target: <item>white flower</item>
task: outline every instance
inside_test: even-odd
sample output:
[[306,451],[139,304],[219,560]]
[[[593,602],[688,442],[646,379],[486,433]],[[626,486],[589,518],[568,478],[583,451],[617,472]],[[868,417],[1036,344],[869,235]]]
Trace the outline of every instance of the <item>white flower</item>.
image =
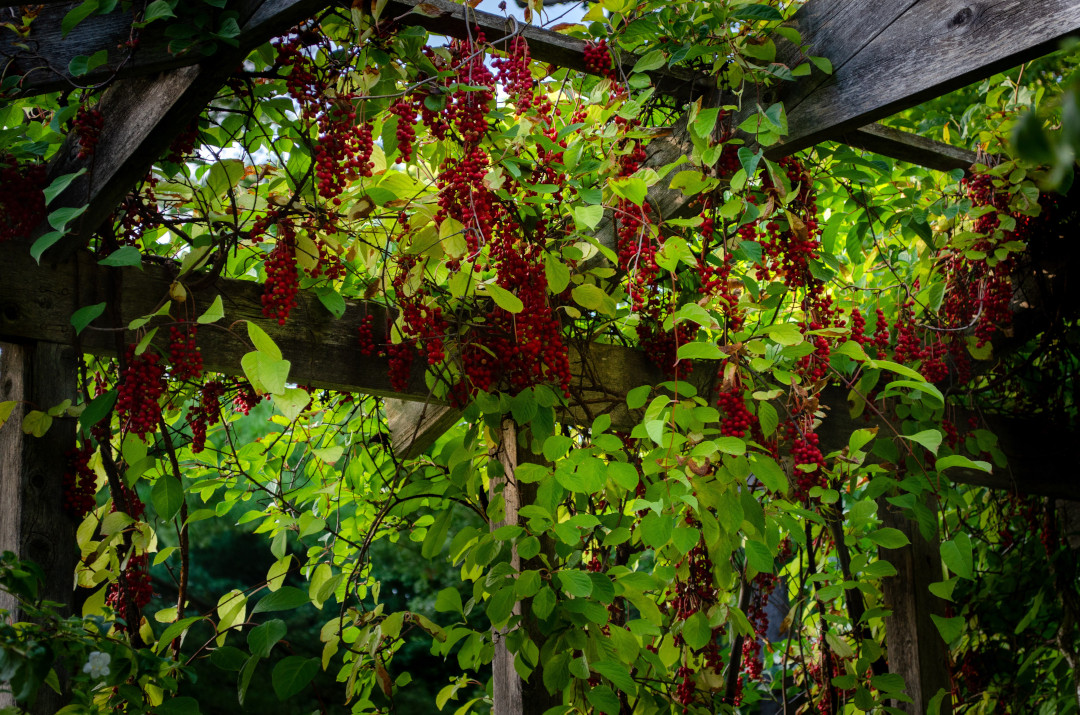
[[112,657],[107,653],[95,651],[88,654],[88,661],[83,668],[83,672],[88,674],[95,679],[106,678],[110,674],[109,665]]

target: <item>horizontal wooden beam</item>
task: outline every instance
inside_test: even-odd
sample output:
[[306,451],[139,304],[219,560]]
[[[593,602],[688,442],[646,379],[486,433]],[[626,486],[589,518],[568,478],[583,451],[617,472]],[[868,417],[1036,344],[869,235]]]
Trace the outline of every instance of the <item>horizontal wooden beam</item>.
[[[802,8],[792,21],[809,47],[807,54],[829,57],[834,69],[830,76],[814,71],[810,79],[785,86],[780,94],[787,111],[789,134],[780,144],[766,153],[780,156],[847,132],[1055,50],[1064,38],[1080,34],[1080,4],[1073,0],[1000,0],[996,2],[961,2],[946,0],[839,0],[829,3],[814,0]],[[788,63],[798,64],[801,54],[789,51]]]
[[979,157],[975,152],[926,138],[919,135],[878,124],[872,124],[848,132],[837,139],[844,144],[917,165],[946,172],[958,169],[968,172],[974,164],[979,163]]
[[[171,318],[159,318],[149,326],[180,320],[190,320],[203,312],[219,294],[223,299],[225,318],[200,328],[197,340],[206,369],[229,375],[241,375],[240,357],[252,350],[240,321],[253,321],[268,332],[292,365],[289,380],[299,384],[419,402],[425,406],[389,410],[395,443],[411,455],[424,451],[458,416],[431,396],[422,360],[416,360],[406,389],[397,391],[390,383],[387,359],[361,355],[356,330],[367,315],[373,315],[377,342],[385,342],[386,308],[370,302],[348,301],[345,315],[336,320],[313,294],[304,291],[286,327],[261,316],[261,287],[255,282],[192,276],[179,282],[186,287],[187,302],[172,305]],[[20,245],[0,244],[0,265],[5,266],[5,279],[0,292],[0,341],[69,344],[91,354],[115,355],[118,347],[136,341],[136,333],[126,331],[120,339],[106,322],[110,316],[121,329],[135,319],[155,313],[167,301],[178,270],[175,265],[145,264],[140,267],[105,268],[84,252],[60,266],[37,265]],[[955,481],[1014,491],[1080,500],[1080,480],[1073,478],[1072,433],[1060,427],[1046,440],[1052,428],[1038,420],[991,419],[1012,471],[990,475],[966,470],[950,470],[948,476]],[[560,420],[588,426],[600,414],[610,414],[614,428],[629,431],[639,420],[625,405],[628,391],[643,384],[657,385],[665,379],[642,351],[608,344],[593,343],[571,348],[572,396]],[[821,430],[823,442],[840,448],[853,430],[867,425],[849,418],[845,392],[829,390],[823,402],[831,408]],[[77,338],[69,318],[78,308],[108,301],[113,294],[124,297]],[[697,365],[688,380],[702,394],[712,394],[717,374],[711,363]],[[163,348],[167,329],[155,336],[155,344]]]

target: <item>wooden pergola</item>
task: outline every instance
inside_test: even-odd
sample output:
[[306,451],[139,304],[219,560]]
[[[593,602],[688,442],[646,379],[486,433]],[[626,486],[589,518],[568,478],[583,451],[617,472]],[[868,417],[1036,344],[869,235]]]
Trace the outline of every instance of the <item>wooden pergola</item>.
[[[0,245],[0,399],[21,403],[0,432],[0,551],[10,549],[43,565],[48,578],[48,599],[70,603],[72,574],[78,556],[73,524],[61,511],[63,456],[74,443],[75,420],[61,417],[42,439],[20,432],[22,405],[48,407],[76,397],[79,354],[115,355],[117,342],[109,333],[89,331],[77,337],[68,319],[78,308],[107,300],[110,324],[119,326],[155,310],[177,276],[177,266],[101,267],[83,250],[92,235],[181,130],[197,117],[248,52],[326,7],[326,0],[236,0],[228,5],[239,12],[238,46],[221,45],[209,59],[196,50],[175,56],[167,51],[162,21],[147,28],[137,52],[117,48],[131,33],[132,15],[119,12],[87,18],[64,39],[58,28],[74,3],[46,0],[28,38],[0,46],[6,76],[22,76],[12,92],[23,97],[73,86],[104,86],[99,108],[105,119],[92,170],[82,174],[50,206],[88,207],[69,232],[36,263],[28,253],[29,240]],[[1057,49],[1062,38],[1080,34],[1080,4],[1072,0],[1003,0],[993,3],[946,0],[810,0],[789,22],[802,35],[803,47],[778,42],[777,62],[794,68],[816,55],[831,60],[831,76],[816,70],[780,87],[774,99],[785,103],[789,132],[782,142],[764,153],[775,159],[829,139],[939,170],[966,169],[976,162],[975,153],[875,124],[878,120]],[[424,449],[458,418],[458,413],[432,400],[419,364],[406,392],[391,389],[386,359],[360,355],[354,335],[364,315],[384,315],[383,306],[349,301],[344,315],[336,320],[314,295],[303,295],[287,327],[263,318],[256,283],[219,279],[191,289],[196,302],[223,296],[226,323],[249,319],[267,330],[292,365],[292,382],[384,397],[396,448],[409,455]],[[938,608],[927,589],[940,568],[936,544],[921,537],[902,517],[885,511],[885,519],[911,536],[912,545],[889,555],[900,575],[885,582],[890,669],[905,676],[913,702],[906,711],[924,713],[928,700],[947,683],[947,652],[929,617]],[[640,351],[610,345],[594,344],[572,350],[573,398],[561,419],[586,424],[600,411],[609,412],[616,427],[636,424],[624,401],[630,388],[663,380]],[[438,0],[389,0],[380,17],[458,38],[477,25],[490,38],[524,35],[534,59],[587,73],[583,41]],[[1046,453],[1045,425],[1003,420],[994,426],[1012,465],[1007,473],[954,470],[954,480],[1012,491],[1080,501],[1080,483],[1061,478],[1072,434],[1052,443],[1063,445],[1059,453]],[[519,682],[505,649],[496,651],[496,713],[542,712],[548,702],[542,685]],[[250,347],[228,331],[207,331],[199,337],[205,368],[229,375],[241,375],[240,358]],[[658,71],[653,78],[658,91],[681,100],[721,101],[707,80],[683,71]],[[649,165],[664,166],[687,154],[683,117],[670,135],[649,144]],[[658,217],[684,216],[687,198],[660,182],[647,195]],[[90,168],[71,137],[49,165],[50,179]],[[77,78],[67,73],[71,58],[107,50],[109,62]],[[827,427],[846,443],[844,400],[837,398]],[[1038,324],[1038,310],[1017,307],[1016,322]],[[600,224],[599,239],[613,244],[611,227]],[[0,13],[19,12],[17,3],[0,0]],[[516,518],[511,496],[507,495],[508,519]],[[619,59],[629,69],[637,59],[625,55]],[[41,713],[56,704],[43,699]]]

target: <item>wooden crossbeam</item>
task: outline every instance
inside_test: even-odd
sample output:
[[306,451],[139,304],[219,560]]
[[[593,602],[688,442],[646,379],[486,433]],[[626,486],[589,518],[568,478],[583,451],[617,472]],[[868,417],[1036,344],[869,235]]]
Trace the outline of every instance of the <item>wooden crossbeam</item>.
[[[179,54],[170,54],[164,33],[165,23],[154,23],[140,34],[138,53],[125,49],[123,45],[132,35],[132,14],[117,12],[85,19],[65,39],[60,32],[60,20],[71,5],[70,1],[47,6],[36,20],[29,41],[32,53],[15,45],[0,47],[0,61],[8,60],[7,74],[23,77],[13,94],[23,96],[76,86],[95,86],[120,78],[141,77],[196,64],[204,59],[199,45]],[[517,32],[528,40],[534,59],[586,73],[591,71],[584,61],[585,41],[540,28],[516,25],[516,21],[444,0],[423,3],[423,12],[415,11],[421,0],[392,0],[383,11],[383,21],[424,27],[433,33],[462,39],[479,30],[504,50],[507,37]],[[970,152],[906,133],[871,124],[831,138],[887,156],[938,169],[967,168],[972,162],[962,163]],[[257,16],[247,23],[240,38],[240,46],[247,51],[325,6],[325,0],[277,0],[260,4]],[[715,89],[714,79],[679,68],[663,68],[649,72],[658,93],[684,101]],[[79,77],[72,77],[67,69],[71,59],[79,54],[90,55],[102,48],[110,52],[110,61]],[[797,49],[786,45],[784,59],[794,65],[803,60]],[[628,73],[638,58],[629,52],[619,56],[621,66]],[[799,85],[819,86],[821,77],[799,80]],[[809,15],[795,23],[804,32],[812,19]],[[814,1],[806,6],[812,11],[821,4]],[[263,26],[264,20],[272,24],[271,29]]]
[[968,172],[973,165],[979,162],[979,156],[974,152],[879,124],[871,124],[846,133],[839,137],[839,141],[851,146],[921,166],[946,172],[958,169]]
[[71,133],[50,164],[49,179],[87,169],[53,203],[50,208],[88,206],[74,228],[49,254],[50,261],[62,260],[84,245],[114,210],[125,194],[145,176],[178,134],[200,114],[227,78],[254,47],[283,32],[320,6],[321,0],[246,0],[241,5],[242,41],[238,47],[226,46],[203,64],[183,67],[159,75],[135,77],[116,82],[103,95],[98,106],[105,120],[93,157],[81,159],[78,138]]
[[[206,369],[229,375],[240,375],[240,358],[252,348],[237,321],[253,320],[270,334],[292,365],[289,379],[294,383],[429,404],[422,425],[410,424],[417,414],[390,415],[395,436],[405,434],[400,426],[411,427],[411,441],[397,442],[412,454],[426,447],[458,417],[432,397],[425,380],[423,361],[417,359],[407,388],[399,392],[390,384],[388,360],[360,355],[356,329],[367,314],[375,315],[375,341],[384,342],[387,317],[384,307],[363,301],[349,301],[344,316],[336,320],[313,294],[304,291],[286,327],[261,316],[261,286],[251,281],[219,279],[198,284],[200,275],[180,279],[186,287],[189,302],[172,306],[172,315],[179,319],[197,317],[217,295],[223,296],[225,319],[199,329],[198,342]],[[167,299],[177,272],[176,266],[154,264],[118,269],[101,267],[88,255],[80,252],[75,260],[55,266],[36,264],[19,245],[0,245],[0,264],[5,267],[5,288],[0,297],[0,341],[19,342],[39,341],[77,346],[83,352],[114,356],[118,345],[115,332],[95,323],[77,339],[69,321],[76,309],[106,301],[110,295],[123,295],[115,323],[125,327],[131,320],[156,312]],[[658,385],[666,379],[641,350],[593,343],[571,348],[572,400],[559,419],[586,426],[601,413],[611,414],[613,427],[629,431],[639,418],[625,407],[626,394],[642,384]],[[990,427],[999,435],[1003,451],[1009,456],[1011,473],[987,474],[972,470],[949,470],[951,480],[1013,491],[1080,500],[1080,480],[1070,479],[1072,434],[1064,430],[1048,443],[1062,447],[1030,451],[1034,445],[1046,445],[1047,425],[1040,421],[992,419]],[[825,394],[831,412],[821,429],[823,443],[843,446],[853,430],[866,425],[849,418],[844,391],[834,390]],[[712,363],[697,364],[688,380],[702,394],[711,394],[716,376]],[[158,347],[164,347],[164,336],[159,337]]]
[[[784,86],[781,94],[787,113],[789,132],[781,144],[766,153],[774,155],[789,153],[872,122],[1053,51],[1064,38],[1080,34],[1080,4],[1072,0],[1043,0],[1035,5],[1029,0],[1002,0],[992,3],[958,3],[951,0],[839,0],[807,3],[792,20],[810,49],[807,54],[829,57],[835,72],[829,77],[815,71],[809,80]],[[798,50],[790,50],[789,63],[799,62]]]

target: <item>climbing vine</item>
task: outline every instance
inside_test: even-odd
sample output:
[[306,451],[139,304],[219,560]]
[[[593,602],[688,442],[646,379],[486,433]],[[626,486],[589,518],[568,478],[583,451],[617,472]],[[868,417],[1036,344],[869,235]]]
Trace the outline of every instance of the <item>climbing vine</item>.
[[[75,332],[110,331],[116,358],[84,356],[76,404],[29,406],[21,428],[40,436],[66,416],[79,424],[61,503],[79,524],[81,616],[60,620],[36,598],[32,567],[4,558],[0,579],[36,623],[0,626],[0,686],[27,707],[55,669],[72,673],[69,712],[198,713],[196,677],[214,668],[235,675],[240,706],[264,678],[280,700],[307,698],[325,712],[388,712],[413,677],[396,669],[394,656],[417,638],[457,670],[435,702],[463,713],[490,710],[492,655],[507,646],[519,674],[554,713],[746,712],[769,700],[806,712],[894,711],[906,684],[889,666],[887,589],[897,573],[892,558],[915,539],[941,540],[942,573],[929,588],[944,606],[931,616],[951,662],[949,685],[932,700],[962,712],[1029,712],[1039,703],[1076,709],[1077,528],[1054,503],[965,486],[952,476],[1008,469],[992,425],[1000,414],[1074,421],[1072,315],[1041,282],[1040,257],[1053,252],[1075,211],[1072,195],[1053,194],[1038,163],[1010,158],[1008,138],[1030,91],[1016,73],[961,91],[977,112],[926,114],[976,137],[983,161],[967,172],[938,173],[829,143],[775,161],[769,157],[788,129],[784,105],[761,100],[782,83],[831,68],[823,57],[787,67],[776,49],[800,41],[783,23],[796,4],[604,2],[559,29],[584,41],[581,72],[535,61],[520,26],[447,40],[382,11],[386,3],[328,9],[254,50],[84,247],[104,267],[171,266],[175,279],[154,312],[120,323],[114,297],[72,315]],[[81,210],[49,207],[76,175],[48,180],[44,163],[68,145],[93,174],[108,121],[96,88],[7,101],[0,108],[0,239],[46,257]],[[416,457],[388,429],[389,401],[297,382],[280,335],[304,332],[315,308],[337,319],[362,365],[377,365],[388,389],[461,411],[459,421]],[[262,581],[196,599],[191,591],[192,535],[214,523],[252,531],[274,560]],[[461,582],[436,593],[432,612],[389,609],[373,552],[378,543],[414,544],[426,560],[451,564]],[[197,24],[176,4],[156,0],[142,17],[173,24],[181,45],[235,37],[224,15]],[[200,301],[205,286],[227,279],[258,283],[258,307],[241,321],[222,296]],[[593,350],[640,349],[639,375],[581,375]],[[281,612],[302,609],[319,622],[317,648],[296,647]],[[222,333],[244,350],[239,365],[204,365],[205,336]],[[990,603],[1000,586],[1022,599],[1023,620]],[[1035,306],[1055,318],[1024,335],[1016,315]],[[660,92],[661,74],[705,80]],[[1004,682],[1022,652],[1024,680]],[[509,493],[526,496],[507,521]]]

